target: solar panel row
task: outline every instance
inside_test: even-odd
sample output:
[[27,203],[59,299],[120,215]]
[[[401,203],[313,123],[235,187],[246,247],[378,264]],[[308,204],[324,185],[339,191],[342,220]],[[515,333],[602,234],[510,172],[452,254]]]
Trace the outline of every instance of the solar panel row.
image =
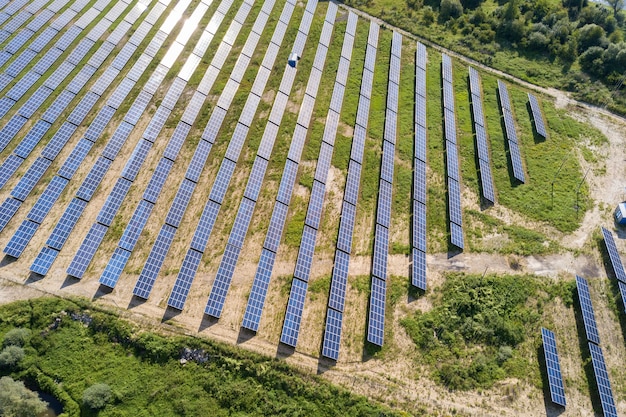
[[602,227],[601,229],[608,254],[619,287],[622,300],[622,304],[624,308],[626,312],[626,290],[626,273],[614,240],[613,235],[608,229]]
[[541,329],[545,360],[547,369],[548,380],[551,397],[552,402],[565,408],[566,403],[563,380],[560,367],[559,358],[556,345],[556,341],[554,333],[546,328]]
[[545,139],[547,138],[547,133],[542,113],[538,102],[536,98],[533,94],[529,93],[528,92],[528,96],[532,114],[533,121],[537,134]]
[[592,364],[593,368],[603,413],[604,417],[617,417],[618,415],[607,370],[603,354],[601,347],[589,341],[588,346],[591,354]]
[[507,137],[509,153],[513,172],[513,176],[518,182],[525,183],[525,176],[521,158],[521,153],[519,148],[515,123],[512,112],[511,102],[506,84],[500,80],[498,80],[498,93],[504,121],[505,131]]

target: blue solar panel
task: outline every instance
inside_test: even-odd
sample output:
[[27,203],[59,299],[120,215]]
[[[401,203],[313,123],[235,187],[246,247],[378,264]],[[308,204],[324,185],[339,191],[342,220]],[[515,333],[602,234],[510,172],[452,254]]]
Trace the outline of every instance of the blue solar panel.
[[416,287],[426,292],[427,287],[426,270],[426,253],[415,248],[412,251],[411,279],[411,284]]
[[19,258],[26,247],[36,232],[39,226],[39,224],[29,220],[24,220],[22,223],[12,236],[4,250],[6,254],[15,258]]
[[294,276],[304,281],[308,281],[309,280],[313,257],[315,251],[316,237],[317,231],[305,224],[303,232],[297,259],[296,262]]
[[39,108],[52,92],[52,90],[44,86],[40,86],[36,91],[21,107],[18,112],[21,115],[29,119]]
[[386,283],[382,280],[372,276],[368,323],[367,341],[375,345],[382,347],[384,338],[385,300],[386,302]]
[[426,204],[426,163],[416,159],[414,163],[413,190],[413,198],[418,201],[422,203]]
[[21,205],[22,202],[16,199],[12,198],[7,198],[0,206],[0,230],[3,230],[11,219],[15,214]]
[[132,253],[118,247],[113,254],[101,276],[99,280],[100,284],[110,288],[114,288],[122,273],[124,268],[130,257]]
[[244,194],[244,198],[245,197],[253,201],[257,201],[263,183],[264,175],[267,169],[268,163],[264,158],[256,157],[248,181]]
[[[15,104],[15,100],[13,100],[7,97],[3,97],[1,98],[0,99],[0,117],[4,117],[13,106]],[[2,79],[1,78],[3,74],[0,74],[0,80]],[[1,89],[3,87],[1,86],[0,86]]]
[[36,258],[33,262],[30,267],[30,271],[40,275],[46,275],[54,262],[59,252],[56,249],[48,247],[43,247]]
[[14,115],[0,132],[0,151],[4,150],[9,143],[14,139],[17,134],[28,120],[28,119],[19,115]]
[[168,301],[168,306],[179,310],[183,310],[189,291],[202,257],[202,253],[193,249],[189,249],[184,259]]
[[[6,68],[5,73],[15,78],[32,62],[37,55],[37,52],[27,49],[21,53],[19,57],[15,60]],[[33,72],[29,72],[21,78],[27,81],[10,95],[6,95],[16,100],[17,100],[33,85],[40,76],[40,75]],[[16,86],[20,85],[19,81]],[[27,85],[29,87],[23,87]]]
[[122,121],[106,145],[102,152],[102,156],[111,160],[114,160],[135,126],[125,121]]
[[480,160],[490,161],[489,154],[487,143],[486,131],[484,127],[477,124],[475,124],[476,136],[476,143],[478,152],[478,156]]
[[[96,68],[100,68],[118,43],[117,39],[112,43],[110,39],[108,41],[103,43],[93,55],[91,55],[87,63],[87,64]],[[121,22],[115,31],[121,28],[122,24]],[[120,36],[124,36],[123,32]]]
[[513,117],[511,113],[507,111],[504,111],[505,132],[508,140],[514,142],[518,142],[516,131],[515,124]]
[[242,327],[256,332],[258,329],[268,289],[276,254],[266,249],[263,249],[255,275],[249,298],[247,304],[242,323]]
[[313,184],[305,221],[305,224],[315,229],[319,229],[322,214],[325,192],[325,185],[317,181],[314,181]]
[[136,125],[142,115],[145,111],[153,96],[153,95],[149,93],[144,90],[142,90],[138,95],[124,117],[124,120],[132,125]]
[[[289,149],[289,152],[287,156],[290,160],[296,162],[296,163],[300,161],[303,148],[306,140],[307,133],[308,129],[299,124],[297,124],[295,128]],[[274,140],[272,137],[272,141]]]
[[394,168],[395,148],[394,144],[385,140],[383,143],[383,152],[382,156],[380,178],[391,184],[393,182]]
[[622,301],[622,303],[623,311],[626,312],[626,283],[620,282],[622,281],[617,281],[618,286],[620,293]]
[[590,342],[588,344],[591,355],[593,368],[604,417],[617,417],[618,415],[606,366],[602,350],[600,347]]
[[271,157],[272,152],[275,138],[277,134],[279,127],[275,124],[271,122],[267,122],[262,139],[258,149],[257,155],[269,161]]
[[453,143],[457,143],[456,128],[456,124],[455,115],[453,111],[446,109],[444,111],[444,133],[446,139]]
[[41,118],[46,121],[53,123],[57,120],[61,113],[64,111],[76,95],[64,89],[57,97],[51,106],[49,106],[42,116]]
[[38,182],[43,176],[45,172],[51,163],[49,160],[39,157],[35,161],[23,176],[15,187],[11,192],[11,196],[23,202]]
[[495,193],[493,185],[493,180],[489,163],[490,162],[480,159],[479,162],[482,193],[484,199],[492,203],[495,203]]
[[80,126],[87,114],[93,107],[99,98],[99,96],[92,92],[88,92],[74,109],[67,119],[71,123],[75,124],[76,126]]
[[84,137],[94,142],[101,136],[109,122],[110,122],[115,112],[114,108],[107,105],[102,108],[94,119],[85,133]]
[[46,245],[56,249],[61,250],[79,219],[87,204],[85,201],[75,198],[73,198],[56,225],[52,233],[46,242]]
[[553,332],[547,329],[543,328],[541,329],[544,353],[546,364],[549,387],[551,395],[551,399],[553,403],[566,407],[566,402],[563,382],[557,349],[555,336]]
[[451,236],[451,243],[460,249],[464,249],[464,240],[462,226],[457,224],[453,222],[450,222]]
[[459,167],[458,154],[457,145],[451,142],[446,140],[445,143],[446,147],[447,165],[446,163],[448,177],[460,182]]
[[177,124],[174,132],[171,137],[164,152],[163,157],[172,160],[170,161],[175,161],[181,148],[185,141],[188,135],[191,128],[191,125],[182,121]]
[[143,195],[143,199],[144,199],[155,204],[161,192],[173,165],[172,161],[163,157],[159,162]]
[[155,142],[159,134],[166,122],[171,112],[169,109],[162,106],[160,106],[154,114],[143,134],[143,138],[151,142]]
[[599,336],[595,319],[594,310],[592,305],[590,293],[587,281],[583,278],[579,276],[576,276],[576,281],[578,292],[579,303],[581,308],[581,313],[583,320],[587,339],[593,343],[600,344]]
[[364,68],[372,72],[374,71],[375,64],[376,60],[376,47],[371,44],[367,46],[366,51],[364,66]]
[[525,182],[525,176],[522,164],[521,156],[520,151],[518,146],[516,142],[509,141],[509,149],[512,166],[513,170],[514,178],[523,183]]
[[300,329],[301,317],[305,301],[307,289],[307,283],[296,278],[294,278],[292,282],[291,290],[288,303],[280,339],[281,343],[294,347],[296,346]]
[[387,277],[387,264],[389,249],[389,232],[387,228],[378,224],[376,226],[375,233],[374,250],[372,262],[372,275],[385,281]]
[[71,63],[75,65],[78,65],[82,59],[88,52],[94,44],[94,41],[86,38],[83,38],[67,57],[66,61]]
[[350,255],[340,250],[335,252],[335,258],[328,303],[329,307],[335,310],[343,312],[344,310],[347,285],[348,279]]
[[220,205],[214,202],[209,200],[205,206],[198,225],[195,231],[190,247],[202,253],[205,250],[206,246],[220,209]]
[[195,183],[186,179],[184,179],[181,184],[173,201],[168,212],[165,222],[166,223],[174,227],[179,227],[187,207],[195,189]]
[[236,167],[236,163],[231,161],[227,159],[224,159],[221,164],[210,193],[209,198],[217,203],[221,204],[228,188],[229,183],[232,177],[233,172]]
[[81,139],[77,144],[62,166],[58,171],[58,175],[68,179],[71,179],[78,169],[84,160],[94,143],[86,139]]
[[391,212],[392,196],[393,188],[392,184],[386,181],[381,180],[379,186],[379,191],[377,211],[377,223],[384,226],[388,228],[390,226],[391,216]]
[[74,133],[77,127],[69,122],[65,122],[59,129],[48,143],[42,152],[41,156],[49,160],[49,161],[53,161],[57,156]]
[[217,318],[221,316],[226,297],[232,278],[237,261],[241,248],[228,244],[227,245],[218,269],[215,280],[210,293],[205,310],[205,314]]
[[264,248],[276,253],[280,244],[283,229],[286,219],[288,211],[288,206],[280,202],[276,202],[272,215],[272,216],[264,244]]
[[445,82],[453,83],[451,82],[453,82],[451,61],[449,56],[445,54],[442,54],[442,77],[444,81]]
[[449,213],[450,221],[457,224],[457,225],[462,226],[462,218],[461,199],[460,186],[459,182],[453,179],[448,178],[448,187],[449,209]]
[[[66,87],[67,90],[77,95],[85,86],[97,70],[96,68],[92,66],[87,64],[81,68],[80,72],[76,75]],[[90,101],[95,103],[95,100],[93,98],[86,96]],[[87,94],[94,94],[96,93],[90,92]],[[96,97],[99,99],[100,97]]]
[[55,175],[28,214],[27,218],[37,223],[41,224],[65,188],[69,181],[66,179]]
[[226,152],[225,157],[230,160],[236,162],[238,159],[245,141],[249,128],[241,123],[238,123],[234,131]]
[[425,128],[426,126],[427,109],[426,104],[426,99],[420,96],[416,96],[415,109],[415,123],[420,126]]
[[15,154],[10,154],[0,167],[0,188],[3,188],[13,175],[18,169],[25,160],[23,158]]
[[243,198],[240,205],[235,221],[228,240],[229,244],[239,248],[243,247],[243,245],[255,207],[255,203],[247,198]]
[[356,213],[356,207],[352,204],[348,202],[344,202],[342,206],[342,210],[337,241],[337,249],[341,250],[349,254],[351,250],[353,235]]
[[43,136],[50,128],[51,124],[47,122],[42,120],[38,120],[35,125],[31,128],[27,134],[22,140],[19,145],[15,148],[14,153],[19,156],[23,158],[27,158],[34,148],[39,142]]
[[414,199],[413,204],[413,221],[412,246],[420,250],[421,251],[426,252],[426,205]]
[[172,83],[161,103],[161,105],[170,110],[174,110],[179,99],[186,85],[186,81],[178,77],[176,77]]
[[165,223],[161,229],[157,237],[149,255],[146,261],[133,291],[133,294],[144,299],[148,299],[160,271],[173,241],[177,229]]
[[[49,27],[45,28],[43,32],[29,45],[29,49],[33,50],[39,53],[45,48],[58,32],[58,30],[52,27],[56,22],[55,20]],[[49,50],[58,49],[56,48],[52,48]]]
[[529,101],[531,108],[533,120],[535,127],[537,133],[544,138],[547,138],[547,133],[545,127],[545,125],[539,104],[536,98],[533,94],[529,93],[528,94]]
[[87,201],[90,201],[94,194],[98,186],[104,177],[111,165],[112,161],[100,156],[82,183],[76,194],[77,197]]
[[285,204],[289,205],[290,200],[295,182],[296,177],[298,169],[298,164],[288,159],[286,162],[280,184],[278,194],[276,200]]
[[361,171],[361,164],[353,160],[352,159],[349,163],[347,179],[346,182],[346,186],[344,194],[344,200],[356,206],[358,199],[359,195],[359,191]]
[[97,221],[107,226],[110,226],[126,195],[132,183],[124,178],[119,178],[110,193],[104,205],[98,214]]
[[332,309],[327,309],[326,323],[323,341],[322,352],[323,356],[337,361],[339,356],[339,350],[340,346],[342,322],[343,318],[343,313]]
[[201,137],[210,143],[214,143],[216,139],[219,132],[221,126],[226,114],[226,110],[216,107],[213,111],[209,120]]
[[618,280],[626,283],[626,275],[622,261],[618,251],[614,240],[613,235],[608,229],[602,227],[601,229],[603,236],[605,244],[612,266],[615,275]]
[[199,180],[208,157],[212,148],[212,143],[205,140],[200,140],[195,151],[191,161],[186,172],[185,177],[190,180],[197,183]]
[[136,244],[146,224],[154,206],[155,205],[145,200],[141,200],[134,212],[119,242],[119,247],[131,252]]
[[510,111],[511,110],[509,94],[508,95],[508,90],[505,84],[500,80],[497,81],[498,86],[498,90],[501,107]]
[[132,154],[128,160],[121,174],[122,177],[127,179],[133,182],[140,170],[143,163],[147,157],[148,153],[152,147],[152,143],[142,138],[136,146]]
[[99,223],[94,223],[87,234],[76,254],[72,260],[66,272],[70,275],[79,279],[83,277],[106,233],[109,228]]

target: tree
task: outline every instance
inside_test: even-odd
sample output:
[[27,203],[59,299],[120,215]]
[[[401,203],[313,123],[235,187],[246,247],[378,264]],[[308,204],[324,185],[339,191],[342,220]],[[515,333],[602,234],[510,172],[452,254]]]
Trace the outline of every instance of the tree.
[[39,415],[45,411],[47,407],[47,403],[39,399],[36,393],[26,388],[23,382],[19,381],[15,381],[10,377],[2,377],[0,380],[0,415],[7,417],[29,417]]
[[107,384],[101,383],[97,383],[86,389],[83,394],[83,404],[89,408],[93,410],[98,410],[104,408],[110,400],[112,396],[111,388]]
[[6,333],[3,342],[3,347],[12,346],[16,346],[23,347],[27,343],[30,338],[31,334],[31,330],[24,328],[15,328]]
[[452,18],[457,18],[462,15],[463,11],[463,6],[459,0],[442,0],[440,4],[440,19],[445,22]]
[[620,10],[624,9],[625,0],[606,0],[606,1],[613,10],[614,15],[617,19],[617,16]]
[[23,359],[25,355],[24,351],[21,347],[17,346],[9,346],[0,351],[0,368],[13,368]]

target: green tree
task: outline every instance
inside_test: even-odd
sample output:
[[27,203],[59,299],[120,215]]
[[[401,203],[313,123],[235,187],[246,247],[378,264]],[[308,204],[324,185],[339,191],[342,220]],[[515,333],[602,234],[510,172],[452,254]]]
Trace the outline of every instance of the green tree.
[[36,416],[44,412],[47,407],[47,403],[39,399],[36,393],[27,389],[23,382],[14,380],[10,377],[2,377],[0,380],[0,415],[7,417],[29,417]]
[[104,408],[111,399],[112,395],[111,388],[107,384],[101,383],[97,383],[86,389],[83,394],[83,404],[87,407],[93,410],[98,410]]
[[21,347],[17,346],[8,346],[0,352],[0,368],[13,368],[23,359],[25,355],[24,351]]
[[617,19],[618,12],[623,9],[625,4],[624,0],[606,0],[609,5],[613,10],[614,15]]
[[30,340],[31,332],[29,329],[23,328],[15,328],[6,333],[3,342],[3,347],[12,346],[17,346],[22,347]]
[[463,7],[460,0],[442,0],[440,4],[440,19],[445,22],[452,18],[457,18],[461,16],[463,12]]
[[583,53],[582,52],[593,46],[602,46],[606,43],[605,32],[603,28],[596,24],[587,24],[578,30],[579,36],[579,52]]

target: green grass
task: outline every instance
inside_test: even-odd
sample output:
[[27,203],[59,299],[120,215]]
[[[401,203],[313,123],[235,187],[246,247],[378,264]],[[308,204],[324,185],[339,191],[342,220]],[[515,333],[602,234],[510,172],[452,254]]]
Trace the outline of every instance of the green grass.
[[[20,369],[10,372],[4,369],[1,374],[31,381],[47,392],[51,392],[63,402],[65,414],[69,417],[97,415],[80,407],[83,391],[94,383],[106,383],[113,389],[113,399],[98,415],[102,417],[113,416],[162,416],[203,415],[208,412],[216,416],[239,415],[294,415],[321,416],[340,415],[369,416],[396,415],[392,411],[291,367],[283,362],[216,343],[189,337],[168,337],[142,330],[105,312],[98,312],[86,301],[71,302],[53,298],[42,298],[37,300],[18,302],[0,307],[0,336],[15,327],[26,327],[32,330],[33,335]],[[183,366],[178,362],[185,348],[198,350],[206,362],[189,361]],[[51,327],[57,317],[61,320],[56,328]],[[86,326],[77,319],[92,320]]]

